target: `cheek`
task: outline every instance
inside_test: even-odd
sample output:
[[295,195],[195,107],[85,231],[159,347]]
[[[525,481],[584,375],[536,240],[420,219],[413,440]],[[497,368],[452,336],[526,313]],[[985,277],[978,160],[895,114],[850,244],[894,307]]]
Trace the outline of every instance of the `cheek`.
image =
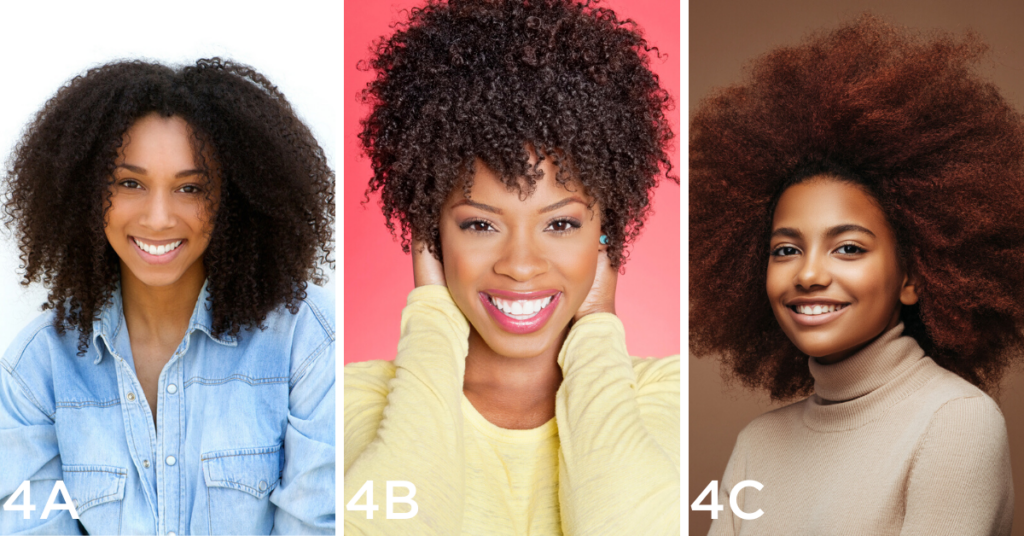
[[773,308],[787,288],[787,281],[792,281],[784,267],[769,263],[766,274],[766,292]]
[[893,269],[882,263],[873,263],[860,266],[849,265],[836,270],[835,277],[841,281],[849,294],[855,299],[863,304],[869,304],[879,307],[886,307],[895,288],[893,278],[890,273]]
[[443,267],[447,284],[453,295],[461,294],[462,290],[468,288],[475,288],[474,284],[484,273],[487,252],[479,248],[473,249],[457,235],[441,232]]
[[109,233],[122,229],[130,218],[130,204],[120,200],[115,196],[110,198],[110,205],[103,215],[105,232]]
[[567,241],[550,248],[545,254],[551,263],[576,290],[577,298],[581,303],[590,289],[596,276],[599,252],[597,247],[587,242],[581,240],[571,242]]

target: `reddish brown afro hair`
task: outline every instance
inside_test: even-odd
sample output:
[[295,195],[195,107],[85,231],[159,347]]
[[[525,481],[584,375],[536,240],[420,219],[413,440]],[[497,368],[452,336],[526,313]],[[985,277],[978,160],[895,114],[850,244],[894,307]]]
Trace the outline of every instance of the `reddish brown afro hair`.
[[697,355],[718,354],[734,377],[751,387],[767,389],[776,400],[810,393],[813,383],[805,356],[787,339],[775,319],[766,294],[769,235],[775,203],[785,188],[819,172],[859,184],[876,197],[895,233],[902,265],[916,277],[920,302],[901,311],[906,330],[937,363],[984,389],[994,388],[1005,369],[1021,356],[1024,304],[1024,121],[991,84],[972,70],[986,50],[975,35],[922,37],[866,15],[833,31],[814,35],[799,46],[775,49],[753,62],[744,84],[721,89],[702,102],[692,119],[690,157],[690,350]]

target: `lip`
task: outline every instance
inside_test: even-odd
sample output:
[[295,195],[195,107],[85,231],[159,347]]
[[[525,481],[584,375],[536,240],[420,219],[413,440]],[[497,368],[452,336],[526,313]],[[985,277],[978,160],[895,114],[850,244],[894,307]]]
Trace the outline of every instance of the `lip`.
[[[156,265],[165,264],[174,260],[180,253],[183,248],[187,243],[187,239],[182,239],[182,244],[171,252],[159,256],[150,254],[141,249],[135,241],[136,237],[130,236],[128,237],[130,245],[146,263]],[[180,239],[160,240],[151,240],[139,238],[139,239],[149,244],[160,245],[174,242]]]
[[504,299],[513,300],[531,300],[540,299],[560,293],[559,291],[553,289],[525,292],[520,292],[497,289],[488,289],[483,292],[489,295]]
[[[477,294],[485,309],[500,327],[506,331],[515,334],[527,334],[541,329],[551,317],[560,300],[562,292],[554,290],[547,290],[521,293],[497,290],[488,290]],[[526,300],[539,299],[549,296],[554,296],[551,302],[534,316],[524,320],[516,320],[504,314],[490,302],[489,295],[508,300]]]
[[[799,325],[811,327],[818,326],[828,323],[838,318],[842,315],[850,308],[852,303],[829,299],[805,298],[799,298],[785,303],[785,307],[793,321]],[[830,313],[825,313],[811,316],[797,313],[792,307],[799,305],[815,305],[813,304],[830,305],[847,305],[841,309]]]

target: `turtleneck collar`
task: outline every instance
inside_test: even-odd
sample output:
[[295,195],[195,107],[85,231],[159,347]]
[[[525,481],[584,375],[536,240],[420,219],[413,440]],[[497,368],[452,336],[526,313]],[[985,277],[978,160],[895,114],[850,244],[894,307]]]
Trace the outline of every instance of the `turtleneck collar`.
[[875,390],[893,379],[914,362],[924,357],[924,352],[913,338],[902,336],[904,325],[900,324],[886,332],[855,354],[837,363],[826,365],[820,364],[813,358],[809,358],[809,367],[814,380],[814,392],[820,397],[831,402],[841,402],[861,397]]
[[819,431],[835,431],[856,428],[875,419],[930,379],[937,370],[941,370],[924,352],[912,337],[902,335],[904,326],[901,322],[852,356],[835,364],[825,365],[817,363],[814,358],[809,358],[809,367],[814,380],[814,395],[806,402],[805,423]]

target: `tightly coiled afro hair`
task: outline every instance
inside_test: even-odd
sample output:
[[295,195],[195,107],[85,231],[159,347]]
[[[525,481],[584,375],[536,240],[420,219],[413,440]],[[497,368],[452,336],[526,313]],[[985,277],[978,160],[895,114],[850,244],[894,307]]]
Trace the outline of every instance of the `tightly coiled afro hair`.
[[1007,367],[1021,356],[1024,315],[1024,127],[1021,116],[1000,95],[996,88],[972,70],[986,50],[977,37],[919,36],[866,15],[831,32],[814,35],[799,46],[776,49],[754,61],[743,84],[721,89],[702,102],[692,119],[690,154],[690,348],[696,354],[719,354],[732,375],[750,387],[767,389],[776,400],[810,393],[813,383],[806,359],[779,327],[766,296],[766,276],[773,209],[783,189],[814,170],[857,183],[876,196],[896,236],[903,267],[915,276],[920,302],[901,311],[906,330],[936,362],[982,388],[993,388]]
[[334,173],[329,169],[323,150],[273,83],[248,66],[212,58],[178,69],[141,61],[116,62],[92,69],[63,86],[34,117],[8,163],[3,211],[6,226],[14,228],[21,253],[24,285],[40,280],[50,291],[44,309],[54,309],[57,329],[78,328],[80,353],[87,348],[93,321],[108,302],[120,278],[120,261],[104,235],[104,215],[109,205],[109,187],[124,134],[136,120],[150,113],[181,117],[191,128],[196,159],[209,185],[212,172],[220,178],[219,202],[210,242],[203,258],[208,280],[214,331],[237,335],[242,328],[260,327],[270,311],[283,304],[295,314],[308,282],[323,283],[324,273],[318,262],[333,266]]
[[623,263],[626,245],[638,235],[650,206],[650,193],[662,171],[673,180],[667,148],[673,136],[665,112],[672,102],[649,67],[651,48],[631,20],[619,20],[612,10],[568,0],[429,0],[424,7],[411,10],[408,21],[375,45],[371,61],[362,67],[375,70],[376,78],[362,92],[362,100],[373,108],[359,135],[374,171],[367,193],[379,191],[381,207],[394,234],[397,220],[405,252],[412,241],[424,241],[440,259],[439,211],[452,191],[460,185],[468,197],[474,162],[479,157],[512,190],[528,196],[542,173],[528,162],[531,150],[559,165],[556,179],[561,185],[576,178],[601,207],[603,232],[609,239],[608,254],[614,267]]

